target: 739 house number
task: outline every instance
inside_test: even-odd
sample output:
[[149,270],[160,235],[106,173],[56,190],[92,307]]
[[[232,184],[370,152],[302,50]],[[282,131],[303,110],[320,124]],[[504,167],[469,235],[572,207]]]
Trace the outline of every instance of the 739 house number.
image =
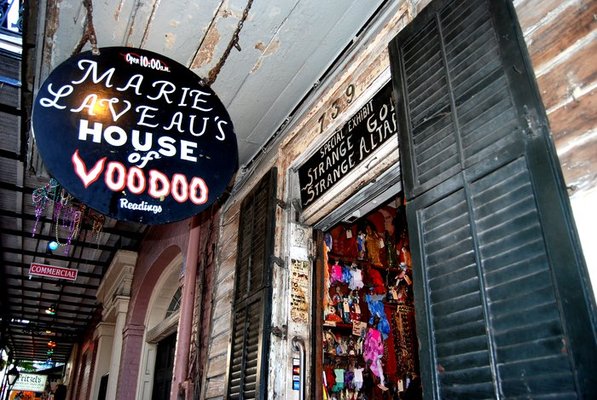
[[355,92],[355,88],[354,84],[350,84],[346,89],[343,94],[343,95],[334,100],[329,110],[325,112],[320,116],[318,120],[319,124],[319,132],[317,133],[322,133],[327,125],[332,121],[336,119],[346,106],[350,105],[354,99]]

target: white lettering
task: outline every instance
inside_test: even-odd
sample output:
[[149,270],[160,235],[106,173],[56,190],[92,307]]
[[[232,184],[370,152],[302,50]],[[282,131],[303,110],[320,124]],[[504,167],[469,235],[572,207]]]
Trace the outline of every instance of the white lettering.
[[152,86],[154,87],[159,86],[159,91],[157,95],[153,97],[151,96],[146,96],[150,100],[157,100],[163,97],[169,105],[173,102],[168,95],[173,93],[176,91],[176,87],[173,83],[162,80],[153,82]]
[[90,60],[83,59],[78,62],[79,69],[85,72],[82,78],[77,81],[74,80],[70,82],[74,84],[79,84],[85,81],[91,74],[92,78],[92,82],[96,85],[105,79],[105,87],[112,87],[111,80],[113,74],[116,68],[111,68],[107,70],[104,74],[98,77],[97,62]]
[[141,203],[136,203],[130,202],[128,199],[122,198],[119,201],[120,208],[150,212],[155,213],[153,214],[158,214],[162,212],[162,205],[155,205],[149,204],[143,200]]
[[145,126],[153,128],[157,127],[159,123],[151,124],[145,121],[146,118],[151,119],[155,118],[157,116],[154,114],[150,114],[147,112],[152,111],[158,111],[158,108],[147,106],[138,106],[136,109],[137,112],[140,112],[140,116],[137,123],[139,125]]
[[123,146],[127,141],[127,134],[123,129],[118,126],[108,126],[104,131],[103,135],[105,140],[111,145],[117,147]]
[[88,121],[83,118],[80,122],[78,140],[86,141],[88,135],[92,135],[92,141],[95,143],[101,143],[102,128],[102,124],[98,122],[94,122],[93,129],[88,129]]
[[193,150],[197,148],[197,143],[184,140],[180,141],[181,148],[181,152],[180,156],[181,160],[192,161],[190,162],[195,162],[197,161],[197,157],[193,156]]
[[[137,95],[141,95],[141,84],[143,80],[143,76],[140,74],[134,74],[128,81],[125,86],[118,88],[118,87],[115,89],[122,92],[127,90],[130,88],[134,88],[135,90],[135,94]],[[128,53],[127,56],[128,58]]]
[[57,92],[53,91],[51,82],[48,86],[48,92],[55,97],[52,99],[45,98],[41,98],[39,102],[42,106],[47,108],[52,107],[59,109],[65,109],[66,106],[58,104],[58,100],[62,98],[67,97],[74,91],[74,87],[70,85],[66,85],[61,87]]

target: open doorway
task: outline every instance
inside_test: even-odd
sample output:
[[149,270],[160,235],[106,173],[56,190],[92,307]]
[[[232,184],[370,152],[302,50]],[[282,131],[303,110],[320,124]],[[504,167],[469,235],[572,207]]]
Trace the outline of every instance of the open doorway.
[[403,201],[398,196],[362,216],[352,216],[340,222],[324,233],[323,245],[324,249],[323,294],[322,304],[323,318],[322,329],[323,351],[321,363],[324,397],[331,399],[421,399],[413,288],[412,267]]
[[157,346],[155,366],[153,387],[152,400],[166,400],[170,398],[170,394],[172,379],[176,346],[176,332],[158,342]]

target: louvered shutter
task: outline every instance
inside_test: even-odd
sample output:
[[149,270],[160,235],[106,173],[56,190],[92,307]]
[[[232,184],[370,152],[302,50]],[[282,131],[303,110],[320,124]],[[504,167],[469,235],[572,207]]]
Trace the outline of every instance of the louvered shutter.
[[400,129],[400,147],[416,281],[415,294],[422,377],[425,399],[553,399],[597,398],[594,369],[597,365],[593,299],[554,148],[512,4],[506,0],[440,1],[434,1],[390,43],[392,72]]
[[271,305],[271,281],[272,277],[271,264],[275,218],[276,169],[272,169],[242,201],[240,213],[233,323],[228,384],[228,399],[264,399],[267,394],[267,379]]

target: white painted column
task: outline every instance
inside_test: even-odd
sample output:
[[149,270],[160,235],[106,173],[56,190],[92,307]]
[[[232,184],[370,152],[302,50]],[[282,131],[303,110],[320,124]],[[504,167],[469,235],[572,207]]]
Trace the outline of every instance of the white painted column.
[[123,339],[123,332],[125,325],[129,301],[129,296],[117,296],[114,300],[114,309],[116,320],[114,327],[114,334],[112,348],[112,352],[109,371],[110,371],[109,375],[106,395],[106,399],[115,399],[119,374]]
[[102,376],[109,372],[112,349],[114,330],[114,324],[112,323],[100,322],[97,326],[94,335],[97,340],[97,345],[95,365],[91,386],[91,399],[98,399],[101,380]]
[[110,352],[108,373],[109,373],[106,396],[107,399],[116,399],[116,392],[119,374],[123,340],[123,331],[125,326],[131,290],[132,280],[137,257],[137,253],[131,251],[119,250],[113,259],[111,264],[98,288],[97,295],[97,299],[103,306],[103,311],[102,320],[114,326],[112,336],[113,338]]

